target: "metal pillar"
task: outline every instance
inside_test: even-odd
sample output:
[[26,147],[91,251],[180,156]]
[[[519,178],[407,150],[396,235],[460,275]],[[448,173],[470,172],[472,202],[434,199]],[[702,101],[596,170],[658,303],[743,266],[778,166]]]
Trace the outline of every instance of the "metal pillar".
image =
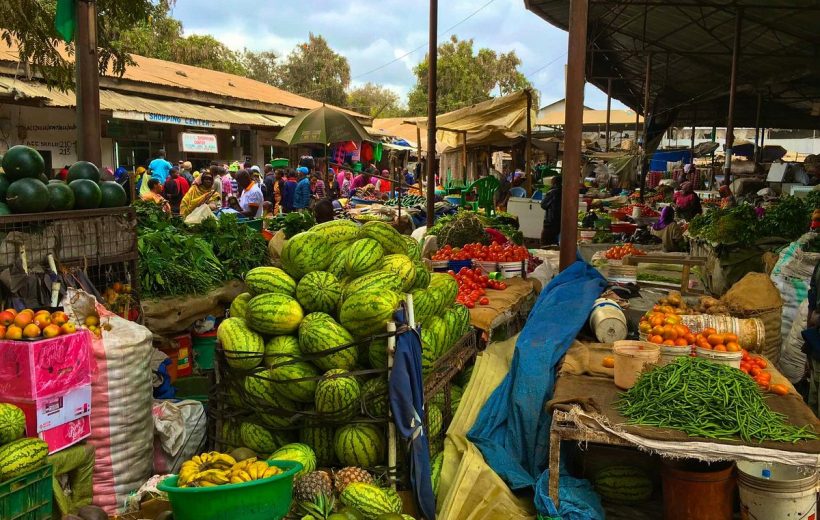
[[753,157],[756,164],[759,160],[759,155],[760,147],[759,143],[760,123],[762,104],[762,94],[758,92],[757,96],[757,100],[755,120],[755,132],[754,149],[754,153]]
[[[416,124],[417,142],[417,162],[421,164],[422,157],[421,136],[421,132],[420,127]],[[425,172],[419,168],[419,178],[415,180],[419,185],[419,189],[421,194],[425,194],[424,187],[424,178]]]
[[77,20],[77,28],[75,40],[76,48],[76,83],[78,142],[78,159],[91,162],[100,167],[102,166],[101,147],[101,135],[98,54],[97,47],[96,12],[96,0],[81,0],[76,2]]
[[533,183],[532,160],[532,126],[531,121],[532,99],[532,92],[528,89],[525,91],[527,100],[526,125],[526,137],[525,160],[525,173],[527,181],[527,190],[528,196],[532,194]]
[[742,22],[742,10],[738,9],[736,16],[730,78],[729,103],[727,119],[725,149],[724,178],[723,183],[727,185],[731,184],[731,167],[733,151],[734,137],[733,133],[734,129],[733,117],[735,104],[737,79],[737,71],[740,51]]
[[435,189],[436,185],[435,178],[436,133],[437,89],[437,22],[438,0],[430,0],[429,7],[429,16],[428,87],[427,156],[427,179],[428,183],[426,195],[427,199],[427,225],[429,229],[434,223],[435,201]]
[[695,137],[696,127],[694,121],[691,128],[691,138],[690,142],[691,152],[691,164],[695,165],[694,164],[695,144]]
[[564,158],[562,172],[562,196],[560,246],[560,269],[564,270],[574,263],[577,253],[577,219],[579,203],[579,190],[581,170],[581,153],[586,52],[588,9],[588,0],[571,0],[570,7],[568,45],[568,61],[566,83]]
[[607,94],[606,117],[606,138],[605,151],[608,152],[610,151],[610,145],[611,141],[610,134],[611,106],[611,98],[612,82],[612,78],[608,78],[607,83]]
[[643,203],[646,189],[646,179],[649,169],[649,159],[646,152],[647,140],[647,133],[649,117],[649,109],[651,94],[652,58],[652,54],[648,52],[646,57],[645,80],[644,90],[643,113],[644,122],[643,135],[643,142],[641,146],[641,167],[640,190],[640,202]]

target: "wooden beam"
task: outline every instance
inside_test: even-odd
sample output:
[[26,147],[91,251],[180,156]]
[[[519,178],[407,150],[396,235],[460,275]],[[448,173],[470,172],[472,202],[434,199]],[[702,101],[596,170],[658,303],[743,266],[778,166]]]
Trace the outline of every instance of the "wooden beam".
[[527,106],[526,111],[526,126],[525,173],[527,181],[527,191],[528,195],[532,195],[533,191],[532,151],[532,123],[531,119],[532,103],[532,94],[530,90],[526,89]]
[[95,0],[81,0],[76,3],[77,28],[75,41],[76,47],[76,95],[78,138],[78,148],[77,153],[78,159],[91,162],[102,168],[99,78],[99,62],[97,44],[97,13]]
[[435,165],[436,143],[437,89],[437,30],[438,0],[429,0],[429,37],[428,60],[428,100],[427,129],[428,135],[427,144],[428,148],[427,153],[427,205],[426,212],[428,230],[434,225],[435,199]]

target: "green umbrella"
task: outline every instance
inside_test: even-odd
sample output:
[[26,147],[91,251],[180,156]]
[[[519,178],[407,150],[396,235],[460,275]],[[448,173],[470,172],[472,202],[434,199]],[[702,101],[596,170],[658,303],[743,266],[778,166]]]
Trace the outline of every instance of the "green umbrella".
[[372,140],[372,138],[358,121],[352,116],[337,109],[322,105],[321,107],[304,112],[293,118],[277,135],[277,139],[290,145],[303,144],[325,144],[346,141],[355,141]]

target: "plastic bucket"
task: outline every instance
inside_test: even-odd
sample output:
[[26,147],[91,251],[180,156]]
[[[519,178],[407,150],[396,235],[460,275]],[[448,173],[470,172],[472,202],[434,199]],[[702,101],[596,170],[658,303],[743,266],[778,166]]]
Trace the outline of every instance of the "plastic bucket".
[[591,243],[594,237],[597,232],[594,230],[579,229],[579,242],[584,243]]
[[599,298],[595,302],[591,311],[589,321],[590,327],[598,340],[603,343],[613,343],[625,339],[628,333],[627,322],[622,309],[614,300],[603,298]]
[[690,357],[692,354],[692,346],[675,346],[661,345],[659,365],[663,366],[673,362],[677,359],[683,357]]
[[634,386],[637,379],[646,366],[658,363],[660,355],[660,346],[652,343],[636,341],[616,341],[613,346],[614,358],[614,379],[616,387],[626,390]]
[[526,278],[528,260],[517,262],[499,262],[498,268],[504,278],[510,278],[519,277]]
[[[777,463],[738,462],[738,483],[741,506],[741,519],[747,520],[790,519],[798,520],[816,518],[817,510],[817,492],[818,474],[814,468],[805,468]],[[770,474],[767,478],[763,476],[764,470],[768,470]]]
[[[696,519],[701,520],[729,520],[733,519],[735,480],[733,474],[734,465],[730,463],[707,464],[693,461],[663,461],[662,477],[664,520]],[[786,517],[768,517],[772,519]]]
[[434,260],[436,261],[432,261],[432,268],[434,272],[446,272],[448,269],[448,261],[446,260]]
[[730,352],[716,351],[699,347],[696,347],[696,357],[706,359],[716,363],[727,365],[739,369],[742,361],[742,352]]
[[192,339],[192,346],[194,362],[195,366],[202,370],[210,370],[214,368],[214,362],[217,337],[217,331],[215,330],[202,334],[193,334]]
[[268,461],[268,465],[281,467],[286,472],[268,478],[239,484],[229,484],[210,487],[184,488],[176,487],[177,476],[168,477],[158,485],[158,489],[168,494],[175,520],[279,520],[287,514],[291,506],[293,478],[296,473],[302,469],[302,465],[297,461]]
[[488,261],[474,260],[474,265],[481,268],[485,274],[487,274],[498,271],[498,263],[494,261]]
[[470,259],[465,260],[449,260],[447,263],[447,270],[451,270],[457,273],[459,272],[461,268],[472,268],[473,261]]

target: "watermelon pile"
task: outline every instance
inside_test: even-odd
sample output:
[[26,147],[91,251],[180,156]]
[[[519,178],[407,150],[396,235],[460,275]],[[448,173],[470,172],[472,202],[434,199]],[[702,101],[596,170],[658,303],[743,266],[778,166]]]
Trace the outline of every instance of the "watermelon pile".
[[112,181],[101,181],[100,172],[96,165],[85,161],[79,161],[70,167],[66,181],[54,179],[49,180],[45,174],[45,163],[40,153],[28,146],[18,145],[10,148],[2,157],[2,174],[0,174],[0,215],[23,213],[37,213],[47,211],[66,211],[76,209],[90,209],[119,207],[127,205],[127,194],[119,183]]
[[21,409],[9,403],[0,403],[0,483],[25,474],[45,463],[48,452],[48,445],[39,438],[25,438],[25,415]]
[[[220,383],[220,391],[238,419],[223,424],[221,448],[228,451],[241,445],[265,455],[297,442],[311,449],[319,466],[341,465],[373,468],[385,464],[387,448],[384,423],[372,419],[385,419],[388,411],[386,339],[372,337],[386,332],[386,325],[407,293],[413,294],[416,320],[422,324],[423,371],[427,372],[469,329],[469,311],[455,302],[458,286],[449,275],[430,273],[420,261],[418,243],[383,222],[372,221],[362,225],[349,221],[339,220],[320,224],[287,240],[280,256],[282,267],[257,267],[245,275],[248,292],[237,296],[230,308],[231,317],[223,321],[217,332],[229,371]],[[441,430],[441,411],[434,411],[436,429]]]

